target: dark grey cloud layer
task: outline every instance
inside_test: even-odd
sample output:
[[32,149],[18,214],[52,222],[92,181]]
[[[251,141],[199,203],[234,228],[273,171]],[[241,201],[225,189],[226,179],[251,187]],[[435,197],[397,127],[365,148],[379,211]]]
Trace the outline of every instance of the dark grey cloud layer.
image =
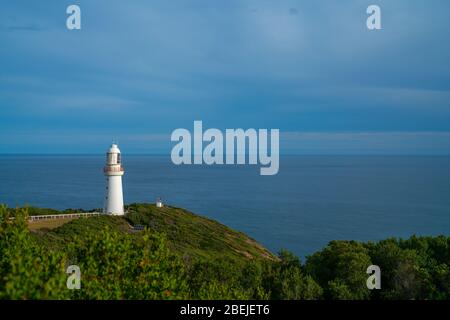
[[[193,120],[202,120],[207,127],[280,128],[282,132],[321,133],[324,138],[315,140],[319,149],[328,150],[328,134],[383,134],[384,139],[396,142],[398,148],[406,148],[401,139],[397,139],[391,134],[399,132],[430,135],[450,131],[450,45],[447,38],[450,33],[449,2],[440,0],[356,1],[242,1],[76,1],[82,7],[82,31],[68,31],[65,27],[65,9],[72,1],[54,1],[42,2],[17,0],[2,3],[0,15],[0,116],[2,120],[0,152],[27,152],[38,138],[52,152],[62,150],[60,137],[73,136],[73,151],[93,150],[109,142],[109,136],[127,140],[150,136],[167,136],[175,128],[192,126]],[[366,9],[369,4],[378,4],[382,9],[382,30],[373,32],[366,29]],[[306,150],[302,135],[292,135],[287,152],[302,152]],[[136,152],[168,149],[168,142],[142,146],[136,141],[133,148]],[[391,144],[381,148],[370,138],[364,152],[370,152],[370,143],[377,152],[393,152]],[[444,140],[436,135],[435,153],[448,153]],[[88,148],[85,140],[88,135],[99,139],[92,139]],[[425,143],[418,138],[407,145]]]

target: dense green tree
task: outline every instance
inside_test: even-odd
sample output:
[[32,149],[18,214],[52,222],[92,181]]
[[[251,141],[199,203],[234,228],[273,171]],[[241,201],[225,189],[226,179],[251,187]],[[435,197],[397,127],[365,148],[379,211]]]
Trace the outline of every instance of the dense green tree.
[[12,213],[3,206],[0,206],[0,299],[64,299],[69,297],[69,292],[66,287],[65,260],[64,254],[48,251],[36,244],[30,236],[27,227],[27,220],[28,214],[26,209],[18,209]]
[[247,289],[252,299],[265,300],[270,299],[270,289],[266,288],[265,283],[266,285],[265,279],[267,267],[268,263],[264,263],[260,261],[256,261],[252,260],[247,263],[243,268],[240,274],[240,282],[243,288]]
[[354,241],[331,241],[327,247],[309,257],[306,264],[306,270],[319,284],[324,290],[325,298],[332,299],[368,299],[370,296],[370,292],[367,288],[366,284],[367,276],[366,271],[368,266],[372,264],[367,248],[362,244]]
[[266,273],[265,271],[266,277],[264,282],[271,293],[271,299],[277,299],[291,300],[300,299],[319,299],[322,295],[323,290],[314,280],[311,276],[305,274],[299,258],[286,250],[282,250],[279,254],[280,261],[271,264],[269,269]]
[[[236,265],[225,259],[221,260],[213,259],[215,260],[203,260],[195,262],[190,268],[189,273],[189,285],[192,298],[197,299],[249,299],[253,298],[254,291],[249,287],[244,288],[241,283],[241,266]],[[248,276],[254,277],[253,274]]]
[[444,299],[449,296],[450,289],[450,274],[448,269],[448,265],[445,261],[448,249],[447,244],[447,239],[444,237],[423,237],[419,238],[414,236],[407,240],[386,239],[375,244],[368,245],[370,253],[373,263],[380,266],[382,273],[382,289],[378,296],[387,299]]
[[82,289],[74,291],[74,297],[84,299],[171,299],[188,298],[188,290],[184,265],[178,257],[170,253],[165,244],[164,237],[158,234],[152,234],[146,229],[141,241],[137,241],[128,235],[124,235],[106,230],[98,234],[93,234],[86,239],[77,239],[68,250],[71,263],[79,266],[82,272]]

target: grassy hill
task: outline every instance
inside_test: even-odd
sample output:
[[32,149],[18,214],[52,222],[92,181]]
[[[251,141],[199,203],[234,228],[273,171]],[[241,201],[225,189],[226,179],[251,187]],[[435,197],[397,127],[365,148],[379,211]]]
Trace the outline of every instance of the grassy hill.
[[132,226],[137,225],[147,226],[151,230],[166,235],[169,248],[174,252],[185,258],[227,258],[234,262],[242,262],[255,259],[272,260],[277,259],[273,254],[254,240],[243,233],[234,230],[213,220],[196,215],[184,209],[167,206],[159,209],[155,205],[147,204],[133,204],[127,207],[128,212],[124,217],[112,216],[100,216],[75,219],[55,228],[34,228],[33,223],[29,225],[37,241],[55,250],[62,249],[76,237],[86,237],[91,233],[95,233],[107,228],[111,230],[132,234],[139,240],[140,233],[133,230]]

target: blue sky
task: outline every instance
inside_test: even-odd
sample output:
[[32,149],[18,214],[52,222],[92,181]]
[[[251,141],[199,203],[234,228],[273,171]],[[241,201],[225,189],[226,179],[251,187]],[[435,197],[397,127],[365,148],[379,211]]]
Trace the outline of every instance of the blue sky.
[[[450,154],[450,18],[450,2],[446,0],[417,1],[409,0],[384,1],[380,0],[269,1],[253,0],[202,1],[198,0],[150,1],[16,1],[1,1],[0,10],[0,153],[103,153],[113,138],[119,142],[122,150],[131,153],[169,153],[171,148],[170,135],[175,128],[192,128],[194,120],[202,120],[205,128],[279,128],[281,132],[281,152],[305,154]],[[382,9],[382,31],[369,31],[366,27],[366,7],[377,3]],[[71,4],[79,4],[82,11],[82,30],[70,31],[66,29],[66,7]]]

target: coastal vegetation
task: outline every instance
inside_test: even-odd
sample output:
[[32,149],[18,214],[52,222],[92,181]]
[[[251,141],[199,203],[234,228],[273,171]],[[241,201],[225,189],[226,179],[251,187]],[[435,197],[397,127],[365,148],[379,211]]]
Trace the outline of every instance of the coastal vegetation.
[[[392,238],[377,242],[332,241],[323,249],[307,257],[304,263],[289,251],[281,250],[276,256],[254,240],[215,221],[195,215],[183,209],[170,207],[159,208],[148,204],[134,204],[127,207],[128,212],[124,217],[102,216],[75,219],[51,229],[30,229],[27,220],[30,210],[26,208],[10,209],[0,206],[0,299],[450,299],[450,236],[427,237],[412,237],[405,240]],[[381,290],[368,290],[366,286],[366,268],[373,264],[381,267]],[[81,290],[69,290],[66,285],[68,275],[66,271],[69,265],[78,265],[81,272]],[[55,210],[53,214],[63,213]]]

